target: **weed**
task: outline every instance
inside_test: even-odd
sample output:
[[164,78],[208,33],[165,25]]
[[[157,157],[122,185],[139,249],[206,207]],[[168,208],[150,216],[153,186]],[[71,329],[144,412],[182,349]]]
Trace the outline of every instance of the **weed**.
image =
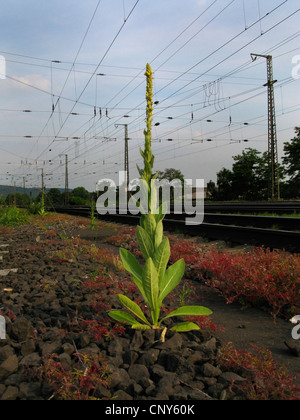
[[293,379],[285,367],[278,367],[269,350],[252,345],[255,353],[249,353],[245,351],[239,351],[234,348],[232,343],[228,343],[219,350],[217,361],[221,368],[241,374],[248,379],[240,384],[234,384],[235,388],[239,389],[241,393],[245,396],[247,400],[263,400],[267,401],[274,400],[300,400],[300,388],[293,383]]
[[77,360],[76,367],[69,371],[65,370],[57,354],[53,354],[45,360],[44,366],[38,369],[38,377],[44,380],[53,387],[53,393],[51,399],[55,398],[59,400],[97,400],[97,387],[101,385],[109,389],[110,381],[110,372],[105,362],[101,356],[92,356],[85,354],[77,354],[74,355]]
[[28,212],[24,210],[21,210],[15,207],[12,207],[8,208],[1,208],[0,211],[0,225],[7,227],[17,227],[21,225],[24,225],[29,223],[30,219]]

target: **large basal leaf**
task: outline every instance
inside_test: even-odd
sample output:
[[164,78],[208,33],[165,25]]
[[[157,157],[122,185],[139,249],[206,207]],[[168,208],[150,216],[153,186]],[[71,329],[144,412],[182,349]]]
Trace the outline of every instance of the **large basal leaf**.
[[188,322],[184,322],[175,326],[170,329],[171,331],[182,332],[187,332],[195,330],[200,330],[200,327],[194,323]]
[[154,251],[154,246],[151,238],[145,229],[144,230],[141,226],[137,226],[136,231],[136,233],[139,244],[140,249],[145,259],[146,260],[153,257]]
[[135,257],[135,256],[125,249],[120,248],[120,255],[125,269],[136,277],[142,280],[143,270],[143,269],[140,265]]
[[158,273],[159,281],[159,289],[161,289],[161,284],[166,271],[167,265],[169,261],[171,253],[169,240],[168,238],[164,238],[162,242],[158,248],[156,249],[153,261]]
[[151,326],[146,325],[138,323],[133,325],[132,324],[132,329],[137,330],[143,331],[150,330],[151,328]]
[[181,281],[185,271],[185,261],[182,259],[178,261],[172,266],[167,270],[161,282],[160,289],[160,297],[159,297],[161,304],[165,298],[180,282]]
[[161,322],[167,319],[172,317],[183,316],[208,316],[212,314],[213,312],[209,309],[204,307],[198,306],[186,306],[178,309],[172,312],[165,317]]
[[136,317],[140,319],[148,325],[151,326],[151,325],[146,318],[140,307],[134,302],[127,297],[123,295],[117,295],[118,299],[122,305],[135,315]]
[[137,321],[129,314],[123,311],[110,311],[108,314],[111,318],[123,324],[128,324],[132,326],[133,325],[137,324]]
[[143,275],[143,283],[145,294],[150,305],[151,314],[155,316],[155,311],[157,310],[158,290],[159,292],[158,281],[158,274],[153,262],[151,258],[149,258],[146,262]]
[[144,289],[142,275],[143,277],[143,269],[138,262],[134,256],[128,251],[124,249],[120,249],[120,255],[124,266],[127,271],[132,274],[132,279],[136,285],[146,302],[147,302],[147,300]]

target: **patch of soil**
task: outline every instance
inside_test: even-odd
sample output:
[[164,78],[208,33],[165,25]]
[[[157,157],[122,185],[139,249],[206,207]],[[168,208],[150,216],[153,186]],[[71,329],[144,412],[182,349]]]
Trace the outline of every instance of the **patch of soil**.
[[[211,333],[204,331],[182,334],[168,333],[165,344],[160,343],[155,331],[137,332],[126,330],[123,336],[116,336],[113,340],[97,339],[93,334],[77,329],[75,323],[82,319],[92,319],[94,315],[92,304],[96,294],[82,288],[81,280],[95,269],[94,261],[79,254],[75,260],[52,257],[56,253],[65,251],[65,242],[57,236],[62,233],[60,225],[54,225],[46,231],[36,226],[25,226],[1,236],[0,243],[7,246],[0,269],[18,269],[17,273],[13,272],[0,278],[0,312],[6,316],[7,340],[0,340],[0,400],[46,400],[53,396],[53,387],[32,374],[45,363],[45,357],[55,353],[67,372],[75,368],[74,352],[101,355],[105,359],[111,372],[112,382],[110,388],[100,387],[96,391],[96,397],[106,399],[114,398],[124,400],[169,400],[241,399],[240,392],[230,386],[233,379],[239,384],[245,379],[230,372],[223,372],[217,367],[215,358],[222,342],[230,341],[239,349],[251,350],[249,342],[270,349],[278,362],[287,366],[291,373],[300,373],[299,359],[290,354],[283,342],[291,336],[291,325],[279,319],[275,325],[270,316],[257,309],[249,308],[243,311],[238,304],[228,305],[213,291],[196,282],[202,298],[194,303],[206,306],[214,311],[212,319],[216,324],[225,327],[225,332]],[[90,232],[84,224],[80,229],[75,221],[63,229],[63,234],[74,238],[79,236],[101,248],[109,248],[102,240],[117,232],[110,227]],[[115,284],[102,293],[105,297],[103,313],[110,309],[121,309],[115,295],[120,292]],[[114,247],[110,247],[116,255],[119,251]],[[133,291],[129,297],[136,297]]]

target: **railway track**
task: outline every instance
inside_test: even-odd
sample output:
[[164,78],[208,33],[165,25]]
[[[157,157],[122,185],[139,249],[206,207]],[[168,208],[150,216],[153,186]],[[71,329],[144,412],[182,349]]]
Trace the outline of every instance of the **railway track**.
[[[179,232],[187,234],[191,236],[198,236],[207,238],[211,240],[222,240],[234,244],[264,246],[273,249],[284,249],[293,252],[300,252],[300,217],[287,217],[265,216],[205,213],[204,222],[200,225],[195,224],[187,226],[185,222],[185,215],[168,214],[164,221],[165,229],[171,232]],[[138,225],[140,216],[112,214],[108,214],[104,216],[97,215],[99,220],[111,221],[117,223],[132,225]],[[90,217],[91,210],[90,207],[59,207],[54,210],[59,213],[66,213],[72,215],[84,217]]]

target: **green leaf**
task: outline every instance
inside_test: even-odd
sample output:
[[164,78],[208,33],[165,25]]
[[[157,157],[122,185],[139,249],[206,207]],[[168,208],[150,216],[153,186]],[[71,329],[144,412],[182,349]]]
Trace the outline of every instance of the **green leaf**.
[[121,248],[120,251],[120,255],[125,269],[136,277],[142,280],[143,270],[143,269],[140,265],[135,257],[135,256],[125,249]]
[[124,249],[120,249],[120,255],[125,269],[132,275],[132,279],[136,285],[146,302],[147,303],[144,289],[143,284],[142,275],[143,277],[143,269],[138,262],[134,256],[128,251]]
[[157,225],[155,233],[155,241],[154,239],[155,249],[157,249],[159,247],[162,242],[163,238],[163,224],[161,220]]
[[[152,317],[155,323],[156,316],[158,308],[157,307],[158,293],[159,289],[158,282],[158,274],[153,262],[150,257],[146,262],[143,275],[143,283],[145,294],[149,303]],[[153,316],[154,313],[154,318]]]
[[[154,249],[153,243],[150,236],[149,235],[146,230],[141,227],[142,226],[137,226],[136,231],[137,238],[139,243],[140,249],[143,255],[146,260],[153,257]],[[147,216],[146,215],[144,222],[146,225],[146,220]]]
[[143,331],[150,330],[151,328],[151,326],[141,324],[137,323],[137,324],[132,325],[132,329],[136,330],[140,330]]
[[171,253],[169,240],[168,238],[164,238],[162,242],[155,252],[154,258],[153,261],[158,273],[159,281],[159,289],[161,289],[161,283],[166,271],[167,265],[169,261]]
[[155,215],[150,213],[145,216],[145,229],[148,234],[150,237],[154,245],[155,232],[156,232],[157,225]]
[[130,311],[137,317],[143,321],[150,326],[152,326],[151,325],[146,318],[140,307],[134,302],[127,297],[123,295],[117,295],[118,299],[122,305]]
[[172,266],[167,270],[162,280],[160,288],[160,302],[162,303],[163,301],[168,295],[180,282],[181,281],[185,271],[185,261],[182,259],[178,261]]
[[137,322],[131,315],[123,311],[110,311],[108,314],[111,318],[123,324],[135,325]]
[[[151,191],[150,198],[151,202],[150,204],[151,212],[152,214],[156,214],[158,207],[158,198],[157,189],[155,184],[155,180],[153,178],[151,181]],[[156,218],[155,219],[156,221]]]
[[201,330],[199,329],[201,328],[194,323],[188,322],[184,322],[175,326],[170,329],[171,331],[182,332],[188,332],[194,330]]
[[186,306],[178,309],[172,312],[165,317],[161,322],[167,319],[172,317],[183,316],[208,316],[212,314],[213,312],[209,309],[204,307],[198,306]]
[[165,216],[167,213],[168,209],[168,205],[167,203],[163,203],[159,208],[158,214],[155,215],[156,219],[157,224],[158,223],[163,220]]

